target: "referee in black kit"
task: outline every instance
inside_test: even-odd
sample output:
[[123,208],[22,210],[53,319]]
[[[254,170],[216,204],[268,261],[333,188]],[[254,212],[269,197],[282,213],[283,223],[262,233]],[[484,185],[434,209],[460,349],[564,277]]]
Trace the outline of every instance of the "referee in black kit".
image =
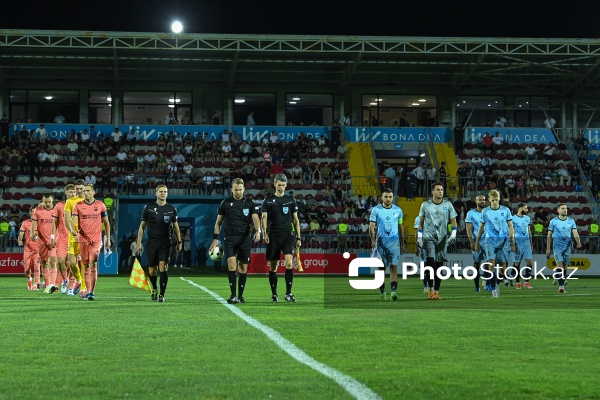
[[[150,282],[152,286],[152,293],[151,297],[153,301],[165,302],[164,295],[166,290],[168,279],[168,262],[171,254],[172,238],[173,232],[177,240],[176,247],[178,252],[182,250],[182,244],[180,231],[177,218],[177,209],[166,202],[168,190],[165,184],[160,184],[156,187],[155,192],[157,199],[155,202],[146,204],[142,213],[141,219],[142,219],[138,232],[136,247],[136,255],[140,251],[141,243],[146,226],[148,226],[148,239],[146,245],[146,252],[148,260]],[[157,282],[156,269],[157,265],[160,272],[160,294],[157,290]]]
[[[287,178],[282,172],[274,177],[275,194],[267,197],[263,203],[262,208],[262,224],[264,232],[264,239],[267,244],[266,256],[270,266],[269,279],[272,292],[272,302],[278,302],[277,287],[277,267],[279,263],[281,251],[284,254],[286,290],[285,301],[295,303],[295,296],[291,293],[293,281],[293,269],[292,265],[294,249],[301,246],[300,229],[300,225],[297,214],[298,208],[294,198],[285,194],[285,190],[287,185]],[[295,230],[295,235],[292,231],[292,223],[294,224]]]
[[[218,210],[218,214],[214,228],[213,240],[209,250],[217,246],[219,235],[224,219],[226,223],[224,242],[224,252],[227,257],[228,277],[231,294],[228,300],[228,304],[245,303],[243,295],[247,276],[247,270],[250,260],[252,241],[250,234],[250,226],[253,225],[255,230],[254,237],[255,242],[260,241],[260,220],[258,215],[259,211],[254,201],[244,198],[245,185],[243,179],[237,178],[232,181],[231,191],[232,196],[222,201]],[[236,297],[236,275],[239,271],[238,292]]]

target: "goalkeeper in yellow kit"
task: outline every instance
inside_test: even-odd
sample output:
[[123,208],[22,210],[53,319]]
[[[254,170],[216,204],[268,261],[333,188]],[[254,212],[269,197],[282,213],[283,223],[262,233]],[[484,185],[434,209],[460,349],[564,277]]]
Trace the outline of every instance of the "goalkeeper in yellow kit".
[[82,278],[78,257],[79,255],[79,245],[77,236],[78,226],[77,218],[72,222],[72,214],[76,204],[84,200],[83,193],[85,182],[79,179],[74,182],[75,190],[75,196],[66,200],[64,211],[65,215],[64,222],[69,234],[68,259],[71,272],[75,278],[75,282],[73,287],[69,288],[68,295],[76,295],[81,292],[81,297],[85,296],[86,289],[85,282]]

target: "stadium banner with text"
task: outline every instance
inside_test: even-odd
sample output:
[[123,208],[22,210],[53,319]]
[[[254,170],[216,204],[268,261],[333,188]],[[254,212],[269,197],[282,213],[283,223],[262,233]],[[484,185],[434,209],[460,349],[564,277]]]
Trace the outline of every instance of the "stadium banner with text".
[[488,127],[470,127],[465,130],[464,143],[480,143],[483,136],[488,132],[490,133],[492,137],[498,132],[504,137],[505,143],[515,143],[519,144],[524,143],[542,144],[549,143],[556,143],[555,137],[551,129],[543,128],[510,128]]
[[[346,127],[343,131],[347,142],[365,142],[390,143],[416,143],[431,140],[436,143],[449,142],[452,137],[452,130],[447,127],[436,127],[432,128],[414,127],[403,128],[393,127]],[[274,131],[279,141],[289,142],[297,140],[299,135],[318,139],[322,137],[328,139],[330,135],[330,128],[321,126],[251,126],[237,125],[232,127],[242,140],[255,141],[261,141],[270,137]],[[224,125],[141,125],[123,124],[118,128],[125,135],[133,128],[140,140],[157,140],[160,135],[164,135],[170,132],[180,133],[184,135],[189,132],[193,138],[202,137],[208,141],[221,140],[222,132],[228,128]],[[556,143],[555,137],[550,129],[538,128],[514,128],[472,127],[465,131],[465,143],[479,143],[486,132],[494,133],[499,131],[508,143]],[[50,123],[44,125],[50,139],[68,139],[71,130],[79,133],[93,125],[97,134],[101,133],[107,138],[114,130],[114,125],[104,124],[60,124]],[[23,125],[29,131],[38,129],[40,124],[26,123],[28,124],[13,124],[12,134],[17,134]],[[598,131],[588,130],[587,136],[591,144],[600,143]]]
[[0,255],[0,275],[5,274],[24,274],[24,268],[23,253],[3,252]]
[[[93,126],[97,134],[101,133],[107,138],[114,130],[114,125],[106,124],[64,124],[48,123],[43,125],[47,132],[49,139],[55,139],[59,140],[68,138],[72,129],[77,133],[79,133],[86,129],[90,132],[90,127]],[[39,123],[28,123],[24,124],[12,124],[12,128],[11,134],[16,135],[24,126],[28,131],[35,130],[40,127]]]
[[588,140],[588,144],[591,145],[600,145],[600,130],[598,129],[589,129],[585,131],[584,136]]
[[[123,124],[118,127],[125,137],[132,128],[136,132],[140,140],[157,140],[160,134],[164,135],[170,132],[180,133],[184,135],[189,132],[195,138],[202,136],[208,141],[220,140],[221,135],[228,126],[220,125],[141,125]],[[67,139],[72,129],[77,133],[79,133],[86,129],[90,132],[90,127],[93,126],[98,136],[101,132],[105,137],[109,137],[112,132],[114,132],[115,126],[107,124],[58,124],[50,123],[44,125],[50,139]],[[26,123],[28,124],[13,124],[13,134],[17,134],[23,125],[29,131],[38,129],[40,124]]]
[[[11,252],[0,252],[0,275],[5,275],[24,274],[24,268],[23,253]],[[105,260],[105,255],[101,251],[98,262],[98,273],[102,275],[117,274],[118,260],[118,253],[111,253]]]
[[[347,275],[349,263],[358,256],[351,254],[349,258],[345,259],[341,253],[301,253],[301,257],[302,265],[304,270],[301,274],[334,274]],[[267,274],[269,271],[265,253],[252,253],[250,263],[248,269],[248,273],[253,274]],[[277,270],[279,272],[284,272],[285,270],[283,258],[281,258]]]
[[344,132],[346,141],[351,142],[368,142],[372,141],[378,143],[414,142],[415,143],[431,140],[436,143],[449,142],[452,137],[452,131],[447,127],[435,127],[431,128],[423,127],[404,127],[400,128],[396,127],[345,127]]

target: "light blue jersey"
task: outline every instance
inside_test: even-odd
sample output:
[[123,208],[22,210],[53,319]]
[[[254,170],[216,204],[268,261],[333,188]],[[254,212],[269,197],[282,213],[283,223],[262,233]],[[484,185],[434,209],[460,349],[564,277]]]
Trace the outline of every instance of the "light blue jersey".
[[508,221],[512,221],[512,215],[509,209],[504,206],[499,206],[499,208],[495,210],[488,206],[482,211],[481,223],[484,224],[484,230],[482,238],[482,241],[486,247],[501,247],[508,243],[509,236],[508,227]]
[[523,260],[532,260],[532,254],[530,230],[531,221],[528,215],[520,216],[516,213],[513,217],[513,224],[515,239],[516,251],[513,255],[513,263],[520,264]]
[[377,247],[378,251],[385,265],[398,265],[400,256],[400,242],[399,227],[403,221],[403,213],[400,207],[392,205],[389,209],[380,204],[373,208],[371,212],[370,221],[376,223]]
[[548,230],[552,232],[553,247],[558,249],[571,248],[572,229],[576,229],[576,224],[572,218],[568,217],[564,220],[562,220],[558,217],[556,217],[551,220],[549,225]]
[[530,229],[531,221],[530,217],[526,215],[522,216],[515,214],[512,221],[514,230],[515,242],[518,246],[526,245],[530,245],[531,241],[530,234]]
[[484,228],[483,235],[480,242],[485,252],[485,259],[505,263],[509,261],[510,244],[509,240],[508,221],[512,221],[512,215],[509,209],[505,206],[501,206],[497,209],[493,209],[489,206],[482,211],[481,224],[484,224]]
[[565,267],[568,267],[570,261],[571,251],[572,230],[577,228],[573,219],[568,217],[564,220],[562,220],[558,217],[554,217],[550,222],[548,229],[548,231],[552,232],[553,255],[556,262],[562,262]]
[[[470,210],[467,214],[465,221],[466,224],[472,224],[467,226],[467,230],[471,229],[472,237],[475,243],[478,234],[481,223],[482,213],[475,208],[475,209]],[[482,245],[479,252],[472,250],[472,254],[475,262],[481,262],[485,261],[485,253]]]

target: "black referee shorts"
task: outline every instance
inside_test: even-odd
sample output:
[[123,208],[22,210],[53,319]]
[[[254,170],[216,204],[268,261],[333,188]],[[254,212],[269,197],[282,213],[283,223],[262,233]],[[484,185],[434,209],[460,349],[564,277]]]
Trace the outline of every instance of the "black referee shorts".
[[224,239],[224,247],[225,257],[229,258],[235,256],[237,260],[243,263],[250,263],[250,258],[252,242],[250,235],[246,235],[244,236],[226,236]]
[[148,262],[148,266],[153,267],[158,267],[160,260],[167,264],[169,263],[171,253],[172,245],[170,239],[164,238],[166,239],[148,239],[146,245],[146,253]]
[[290,255],[294,254],[294,250],[295,246],[296,236],[290,232],[290,234],[281,234],[269,235],[269,244],[267,245],[266,256],[267,261],[272,260],[280,260],[280,254],[283,252],[284,255],[290,254]]

